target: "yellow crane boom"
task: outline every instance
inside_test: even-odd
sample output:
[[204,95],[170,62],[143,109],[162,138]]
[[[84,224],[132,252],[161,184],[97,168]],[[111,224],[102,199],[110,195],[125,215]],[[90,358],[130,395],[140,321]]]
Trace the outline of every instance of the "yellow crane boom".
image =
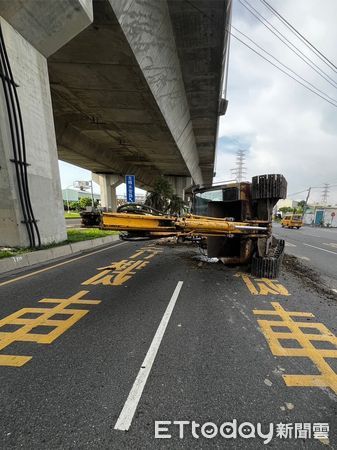
[[131,231],[143,231],[156,233],[157,237],[159,232],[165,235],[187,235],[210,236],[222,236],[236,234],[260,237],[264,235],[270,234],[270,225],[268,221],[256,221],[234,222],[233,220],[202,216],[197,216],[190,214],[182,217],[178,217],[167,215],[145,215],[126,213],[103,213],[102,218],[102,228],[110,230]]

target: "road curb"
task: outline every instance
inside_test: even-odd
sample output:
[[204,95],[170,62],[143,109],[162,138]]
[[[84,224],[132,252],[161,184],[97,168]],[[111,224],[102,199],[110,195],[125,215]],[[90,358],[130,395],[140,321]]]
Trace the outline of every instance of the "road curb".
[[79,253],[86,250],[102,246],[110,243],[119,240],[119,235],[113,235],[100,238],[93,239],[55,247],[48,249],[31,252],[16,256],[0,259],[0,275],[17,269],[28,267],[45,262],[51,261],[58,258]]

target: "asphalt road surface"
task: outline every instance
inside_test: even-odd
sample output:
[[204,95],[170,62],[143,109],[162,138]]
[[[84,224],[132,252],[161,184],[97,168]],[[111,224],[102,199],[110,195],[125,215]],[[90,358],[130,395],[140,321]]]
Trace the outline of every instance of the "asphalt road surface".
[[303,227],[298,230],[294,229],[283,228],[278,224],[274,224],[274,232],[277,237],[285,239],[286,243],[286,252],[296,256],[300,259],[307,265],[315,269],[325,280],[330,288],[337,290],[337,228]]
[[80,228],[81,226],[81,218],[75,218],[73,219],[66,219],[66,227],[69,228]]
[[[1,314],[0,329],[0,448],[49,449],[198,449],[213,448],[256,449],[264,447],[263,439],[271,448],[337,448],[337,298],[315,291],[290,272],[284,271],[278,281],[256,280],[238,268],[226,268],[222,264],[203,262],[197,249],[185,246],[157,245],[153,242],[118,243],[74,257],[16,273],[0,279]],[[262,433],[272,432],[267,439],[258,435],[258,423],[262,424]],[[294,231],[294,235],[303,236],[303,231]]]

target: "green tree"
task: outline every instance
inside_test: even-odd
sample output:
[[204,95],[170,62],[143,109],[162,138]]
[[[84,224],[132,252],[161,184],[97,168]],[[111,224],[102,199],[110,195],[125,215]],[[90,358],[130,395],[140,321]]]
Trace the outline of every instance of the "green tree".
[[146,205],[163,212],[166,213],[168,212],[170,203],[170,199],[173,194],[172,188],[168,180],[161,176],[156,179],[153,186],[153,190],[147,193],[146,197],[145,204]]
[[174,194],[171,197],[170,201],[169,210],[170,214],[176,214],[180,215],[186,208],[184,201],[178,196]]
[[79,206],[80,209],[84,209],[88,206],[91,206],[92,204],[92,199],[89,197],[81,197],[78,202]]
[[71,201],[70,200],[69,205],[70,210],[78,211],[80,209],[79,202],[77,201]]
[[180,214],[184,209],[185,204],[183,200],[175,194],[174,195],[173,190],[168,180],[162,176],[156,179],[153,186],[153,190],[147,193],[145,204],[164,213],[175,214]]
[[278,209],[280,210],[279,211],[286,214],[287,213],[292,213],[294,210],[294,208],[290,207],[282,207]]

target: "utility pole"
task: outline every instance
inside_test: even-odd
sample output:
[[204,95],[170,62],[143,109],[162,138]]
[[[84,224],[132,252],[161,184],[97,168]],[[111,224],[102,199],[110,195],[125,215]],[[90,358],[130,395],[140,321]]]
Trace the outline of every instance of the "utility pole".
[[307,197],[306,195],[305,203],[303,207],[302,220],[303,222],[304,215],[308,206],[309,196],[310,198],[311,190],[313,188],[309,187],[308,190]]
[[67,210],[68,214],[70,212],[70,208],[69,199],[68,190],[70,187],[74,187],[74,184],[72,184],[70,185],[65,188],[66,194]]
[[322,204],[326,205],[328,201],[328,197],[330,185],[331,184],[325,183],[324,186],[322,193]]
[[91,192],[92,207],[93,209],[95,204],[94,200],[93,187],[93,181],[92,179],[90,180]]
[[233,174],[236,179],[238,183],[242,182],[244,177],[246,173],[245,160],[245,154],[246,150],[239,149],[237,152],[236,160],[236,164],[235,168],[231,169],[231,173]]
[[307,196],[305,200],[305,204],[304,207],[306,208],[308,205],[308,203],[311,191],[312,188],[310,187],[309,186]]

